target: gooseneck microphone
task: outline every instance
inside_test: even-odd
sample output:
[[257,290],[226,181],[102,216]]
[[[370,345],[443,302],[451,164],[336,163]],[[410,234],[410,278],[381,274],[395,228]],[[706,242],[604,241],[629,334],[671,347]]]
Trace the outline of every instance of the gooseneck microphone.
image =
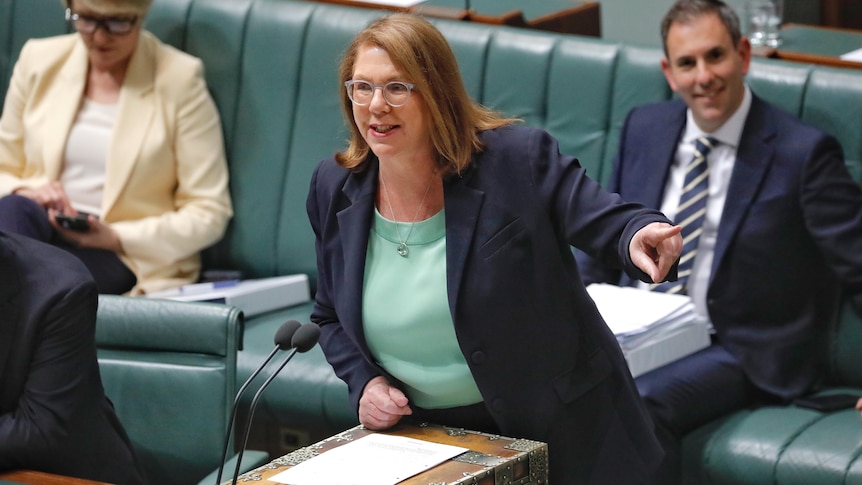
[[260,387],[254,396],[249,409],[249,414],[243,436],[242,446],[239,450],[232,482],[232,485],[236,485],[239,473],[242,456],[246,447],[250,432],[251,424],[257,404],[262,393],[291,359],[297,353],[305,353],[317,344],[320,334],[319,326],[313,323],[309,323],[301,326],[294,332],[291,342],[292,349],[282,363],[267,379]]
[[280,326],[276,332],[274,338],[275,347],[266,359],[244,383],[236,394],[228,424],[220,465],[217,476],[216,485],[220,484],[231,436],[232,427],[234,423],[240,399],[243,393],[253,380],[258,376],[279,350],[289,350],[292,346],[292,340],[295,334],[302,324],[295,320],[289,320]]

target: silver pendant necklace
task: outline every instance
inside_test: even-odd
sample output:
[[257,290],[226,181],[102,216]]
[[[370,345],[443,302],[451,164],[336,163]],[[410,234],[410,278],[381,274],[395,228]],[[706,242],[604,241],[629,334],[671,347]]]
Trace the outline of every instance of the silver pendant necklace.
[[389,194],[387,185],[383,177],[383,174],[381,170],[380,175],[382,184],[386,195],[386,199],[390,213],[393,218],[397,235],[400,242],[399,243],[396,248],[397,253],[401,256],[406,258],[410,252],[407,243],[415,225],[417,219],[426,199],[433,181],[434,176],[434,172],[433,172],[416,212],[413,217],[409,228],[406,237],[402,238],[399,225],[397,218],[392,207],[390,194]]

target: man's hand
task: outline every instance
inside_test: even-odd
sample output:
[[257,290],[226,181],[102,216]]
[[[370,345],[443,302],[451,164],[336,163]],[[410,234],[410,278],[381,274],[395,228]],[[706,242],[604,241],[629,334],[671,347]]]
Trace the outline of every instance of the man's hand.
[[408,400],[402,391],[390,385],[386,378],[378,376],[369,381],[364,390],[359,402],[359,422],[370,430],[383,430],[391,427],[398,423],[403,416],[412,414],[412,410],[409,406]]
[[630,243],[629,249],[632,262],[652,279],[654,284],[663,281],[674,263],[679,259],[683,245],[683,241],[680,235],[681,227],[658,222],[654,222],[642,228],[635,234]]

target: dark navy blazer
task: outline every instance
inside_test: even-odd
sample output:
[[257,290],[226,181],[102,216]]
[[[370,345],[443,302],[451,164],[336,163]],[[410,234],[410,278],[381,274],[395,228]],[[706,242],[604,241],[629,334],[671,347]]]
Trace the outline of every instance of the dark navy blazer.
[[[818,358],[825,328],[836,313],[841,280],[859,308],[862,301],[862,191],[846,169],[840,144],[832,137],[754,96],[741,138],[720,223],[707,295],[707,310],[721,342],[740,360],[750,379],[762,389],[789,400],[816,387],[823,373]],[[659,208],[675,152],[686,122],[686,107],[680,99],[633,110],[625,123],[609,190],[619,193],[625,200]],[[585,281],[621,282],[619,273],[585,258],[579,261]]]
[[0,233],[0,470],[29,469],[117,484],[142,484],[131,445],[103,389],[96,355],[95,330],[98,297],[95,283],[83,263],[75,257],[55,247],[20,236]]
[[[503,434],[549,442],[551,483],[638,483],[662,455],[617,343],[586,292],[570,249],[573,244],[623,267],[634,277],[647,277],[630,263],[628,243],[637,230],[654,221],[669,222],[659,212],[624,202],[589,179],[575,158],[560,155],[557,142],[544,131],[521,127],[508,127],[483,133],[486,149],[474,158],[471,168],[444,182],[448,301],[461,349],[490,411]],[[391,382],[398,383],[374,362],[364,338],[361,315],[364,267],[377,187],[378,162],[372,156],[367,170],[353,174],[330,160],[323,161],[314,173],[306,206],[316,237],[319,277],[313,321],[321,325],[321,344],[336,373],[347,382],[353,404],[357,406],[365,384],[374,376],[385,375]]]

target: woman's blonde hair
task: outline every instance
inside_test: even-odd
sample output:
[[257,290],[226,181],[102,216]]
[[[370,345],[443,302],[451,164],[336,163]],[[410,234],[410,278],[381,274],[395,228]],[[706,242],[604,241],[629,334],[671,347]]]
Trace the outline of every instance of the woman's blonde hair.
[[153,0],[61,0],[61,2],[66,8],[71,8],[73,1],[76,6],[81,6],[107,16],[116,14],[134,12],[141,16],[145,16],[151,5]]
[[460,173],[470,164],[473,154],[482,150],[483,146],[479,138],[479,132],[510,124],[517,120],[505,117],[473,101],[466,92],[455,56],[444,36],[428,21],[416,14],[396,13],[375,20],[356,36],[348,47],[340,64],[339,76],[342,110],[351,132],[347,148],[334,157],[341,166],[357,171],[363,170],[370,150],[353,120],[352,105],[343,84],[352,78],[359,49],[366,44],[377,46],[386,51],[396,68],[403,72],[407,81],[416,84],[412,96],[421,96],[427,109],[426,115],[431,127],[431,138],[437,157],[437,164],[442,173],[448,175]]

